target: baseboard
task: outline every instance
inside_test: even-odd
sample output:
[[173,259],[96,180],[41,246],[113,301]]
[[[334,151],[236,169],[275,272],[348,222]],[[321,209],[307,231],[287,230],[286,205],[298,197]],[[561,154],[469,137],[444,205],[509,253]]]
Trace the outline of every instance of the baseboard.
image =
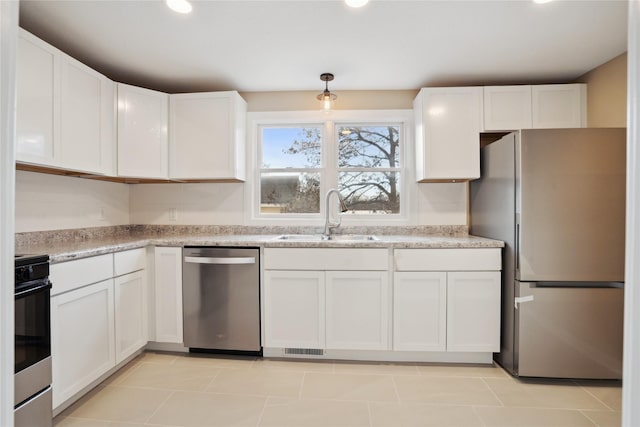
[[314,352],[306,351],[302,351],[297,354],[290,349],[280,348],[263,348],[263,356],[271,358],[280,358],[322,360],[346,360],[388,362],[415,362],[448,363],[485,364],[493,364],[493,353],[489,352],[431,352],[389,351],[355,350],[337,350],[325,349]]

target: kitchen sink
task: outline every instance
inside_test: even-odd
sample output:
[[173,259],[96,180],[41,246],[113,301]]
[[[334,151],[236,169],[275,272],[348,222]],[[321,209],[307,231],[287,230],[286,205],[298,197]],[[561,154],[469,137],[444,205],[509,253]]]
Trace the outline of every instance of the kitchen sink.
[[380,239],[373,235],[358,235],[350,234],[344,235],[337,234],[333,235],[330,235],[328,240],[341,241],[377,241]]
[[343,234],[331,234],[327,239],[324,235],[318,234],[288,234],[279,236],[274,240],[293,241],[320,241],[324,240],[337,241],[378,241],[379,239],[377,236],[371,235]]
[[323,240],[323,236],[320,234],[285,234],[287,235],[282,235],[275,238],[275,240],[280,240],[301,241],[318,241]]

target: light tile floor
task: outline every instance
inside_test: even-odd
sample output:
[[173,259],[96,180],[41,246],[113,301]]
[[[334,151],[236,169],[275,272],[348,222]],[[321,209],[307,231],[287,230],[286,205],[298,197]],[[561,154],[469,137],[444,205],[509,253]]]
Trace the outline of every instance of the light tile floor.
[[506,426],[621,426],[621,387],[619,382],[585,381],[538,381],[514,379],[498,366],[463,366],[415,364],[388,364],[341,362],[317,362],[152,353],[147,351],[54,419],[55,427],[121,427],[166,426],[177,427],[242,426],[304,427],[309,426],[364,426],[387,427],[416,426]]

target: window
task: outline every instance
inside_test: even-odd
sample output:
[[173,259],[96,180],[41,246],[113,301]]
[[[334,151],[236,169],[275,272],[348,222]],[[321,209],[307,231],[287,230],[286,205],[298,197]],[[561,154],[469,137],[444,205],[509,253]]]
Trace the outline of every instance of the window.
[[[318,218],[323,214],[324,196],[330,188],[338,188],[349,210],[342,215],[346,219],[351,217],[355,221],[378,218],[401,220],[406,219],[406,191],[402,187],[406,171],[403,164],[405,153],[404,141],[410,115],[396,112],[392,114],[381,112],[334,112],[329,119],[323,113],[263,113],[267,118],[253,120],[256,139],[256,177],[253,182],[254,219],[288,219]],[[303,121],[299,117],[307,117],[313,120]]]
[[398,214],[400,210],[400,176],[401,172],[399,159],[400,141],[400,124],[378,124],[374,125],[337,125],[337,139],[339,143],[338,160],[338,188],[346,203],[351,213],[364,214]]
[[320,193],[322,157],[322,126],[288,127],[262,126],[261,131],[261,150],[262,155],[260,173],[260,214],[297,214],[316,213],[320,212]]

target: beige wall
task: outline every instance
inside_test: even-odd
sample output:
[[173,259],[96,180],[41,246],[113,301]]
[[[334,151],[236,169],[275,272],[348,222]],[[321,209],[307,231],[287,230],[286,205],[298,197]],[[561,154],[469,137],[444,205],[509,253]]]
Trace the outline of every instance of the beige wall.
[[627,73],[627,54],[625,53],[599,66],[576,80],[581,83],[587,83],[587,119],[589,127],[626,127]]
[[[334,104],[334,109],[342,110],[412,109],[413,101],[419,90],[400,90],[394,91],[388,90],[386,91],[335,91],[338,97]],[[322,90],[316,91],[276,92],[245,92],[239,93],[247,103],[249,112],[287,111],[321,110],[320,102],[315,98]]]

